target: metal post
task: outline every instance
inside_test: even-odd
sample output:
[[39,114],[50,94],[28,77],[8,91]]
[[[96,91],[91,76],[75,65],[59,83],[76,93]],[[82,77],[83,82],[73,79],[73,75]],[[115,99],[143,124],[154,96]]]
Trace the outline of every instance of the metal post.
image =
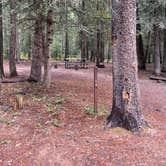
[[94,112],[97,113],[98,111],[98,104],[97,106],[98,100],[97,101],[98,98],[97,91],[98,85],[98,81],[97,77],[98,69],[97,67],[94,67]]

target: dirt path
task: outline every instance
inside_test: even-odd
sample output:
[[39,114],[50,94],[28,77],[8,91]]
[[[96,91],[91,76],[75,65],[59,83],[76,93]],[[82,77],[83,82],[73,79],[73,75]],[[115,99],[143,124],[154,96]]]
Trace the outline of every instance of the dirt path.
[[[64,70],[64,68],[52,69],[52,83],[51,88],[47,90],[38,85],[26,83],[12,84],[6,84],[2,85],[0,112],[0,165],[5,166],[11,165],[16,166],[78,166],[124,166],[128,165],[145,166],[166,166],[166,160],[166,83],[158,83],[147,79],[148,73],[142,73],[140,83],[142,98],[142,108],[144,115],[148,122],[153,127],[140,136],[133,135],[129,132],[119,128],[110,130],[104,130],[105,122],[106,117],[110,110],[111,106],[112,87],[111,68],[101,69],[99,72],[99,104],[100,116],[96,117],[92,115],[88,115],[86,110],[90,110],[93,105],[93,69],[83,70]],[[24,109],[14,112],[12,108],[13,101],[16,96],[16,94],[23,94],[24,102]],[[29,74],[29,64],[18,65],[19,74],[24,76]]]

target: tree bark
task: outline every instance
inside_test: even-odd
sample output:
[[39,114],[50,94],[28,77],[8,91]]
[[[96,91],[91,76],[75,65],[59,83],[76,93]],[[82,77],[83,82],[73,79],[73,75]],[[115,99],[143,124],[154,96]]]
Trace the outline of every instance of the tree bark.
[[113,66],[113,102],[112,111],[108,119],[108,127],[122,127],[127,129],[133,132],[139,132],[141,128],[147,125],[142,114],[141,110],[140,95],[140,91],[138,81],[137,65],[136,44],[136,0],[124,0],[126,1],[121,0],[117,1],[118,0],[113,0],[112,5],[113,5],[112,40],[112,44]]
[[[144,53],[144,49],[142,35],[140,32],[141,32],[141,27],[140,23],[137,23],[136,27],[137,31],[136,40],[137,51],[138,63],[138,69],[141,70],[146,70],[146,58]],[[136,9],[137,17],[137,21],[141,20],[140,19],[139,12],[138,4],[136,4],[137,10]]]
[[69,42],[68,33],[68,29],[66,29],[65,36],[65,59],[66,61],[69,57]]
[[88,54],[88,50],[87,47],[88,49],[87,43],[87,39],[86,32],[82,31],[80,32],[81,34],[81,60],[83,60],[83,61],[87,59]]
[[16,62],[19,63],[20,63],[20,46],[19,35],[18,26],[16,23]]
[[166,29],[164,29],[164,44],[163,48],[164,46],[163,51],[163,61],[162,68],[162,72],[166,72]]
[[156,75],[160,75],[161,74],[161,70],[160,57],[160,49],[159,42],[160,44],[159,35],[159,30],[160,32],[159,26],[155,25],[154,26],[154,74]]
[[95,55],[93,54],[95,54],[94,50],[91,50],[90,61],[91,62],[95,62]]
[[137,34],[137,49],[138,63],[138,68],[141,70],[146,70],[146,58],[144,54],[144,50],[142,36],[141,34]]
[[151,40],[151,32],[150,31],[148,32],[147,43],[145,57],[146,55],[146,61],[149,63],[151,63],[150,48]]
[[[101,63],[103,64],[99,66],[101,67],[105,67],[103,65],[105,58],[105,54],[104,56],[105,52],[105,44],[104,39],[104,35],[101,31],[101,39],[100,43],[101,47],[100,54],[100,63]],[[104,28],[103,26],[102,30]]]
[[28,35],[28,60],[32,59],[31,58],[32,50],[32,36],[29,30]]
[[68,26],[67,28],[68,24],[67,26],[68,22],[68,9],[66,1],[65,4],[65,19],[66,23],[65,28],[65,59],[63,60],[67,60],[69,57],[69,41],[68,30]]
[[[102,28],[103,30],[103,26],[102,25],[98,25],[97,34],[97,40],[96,55],[96,66],[100,68],[100,67],[104,67],[104,65],[103,65],[105,57],[104,56],[104,39],[103,35],[101,31]],[[101,64],[102,62],[102,66]]]
[[108,32],[109,37],[108,38],[108,45],[107,58],[107,63],[109,63],[111,59],[111,32]]
[[41,72],[42,74],[41,69],[42,63],[43,47],[43,40],[42,36],[43,30],[43,18],[42,14],[41,15],[40,13],[36,19],[35,26],[34,39],[34,43],[32,51],[32,56],[31,71],[29,79],[29,81],[40,82],[41,80]]
[[3,19],[2,4],[2,0],[0,0],[0,77],[4,77],[5,76],[4,72],[3,63]]
[[12,77],[17,76],[16,65],[15,56],[16,58],[16,41],[17,43],[16,38],[16,23],[17,25],[16,20],[17,22],[16,17],[15,5],[16,1],[15,0],[11,0],[10,3],[10,20],[11,24],[10,37],[9,55],[9,64],[10,76]]
[[[80,34],[81,48],[81,60],[84,61],[87,59],[88,55],[88,45],[87,41],[88,43],[87,38],[87,33],[83,30],[81,30]],[[82,25],[85,26],[86,26],[86,22],[84,16],[81,20]],[[82,0],[82,11],[85,11],[85,2],[86,1]]]
[[44,80],[44,85],[48,88],[50,87],[51,81],[51,67],[50,62],[52,50],[53,39],[54,31],[54,20],[53,16],[54,17],[53,11],[51,8],[49,11],[48,9],[47,22],[47,31],[46,42],[44,60],[45,60],[44,63],[44,77],[43,82]]
[[100,39],[101,41],[100,37],[101,38],[100,34],[100,30],[98,28],[97,31],[97,41],[96,54],[96,66],[99,67],[100,65]]

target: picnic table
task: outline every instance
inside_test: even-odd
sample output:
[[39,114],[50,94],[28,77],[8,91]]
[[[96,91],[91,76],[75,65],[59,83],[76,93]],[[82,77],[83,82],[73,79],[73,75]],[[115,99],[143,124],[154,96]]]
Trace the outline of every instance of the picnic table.
[[85,60],[79,60],[75,61],[67,60],[65,62],[65,68],[68,69],[77,69],[75,70],[82,69],[87,69],[88,67],[88,62]]

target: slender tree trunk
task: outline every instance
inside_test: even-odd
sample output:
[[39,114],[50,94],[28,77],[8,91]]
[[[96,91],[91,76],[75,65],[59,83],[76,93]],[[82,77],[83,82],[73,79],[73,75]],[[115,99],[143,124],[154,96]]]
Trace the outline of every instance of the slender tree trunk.
[[89,43],[90,42],[86,41],[86,48],[87,52],[86,56],[86,60],[89,60]]
[[43,30],[43,18],[42,14],[39,14],[37,20],[36,18],[35,26],[34,39],[34,43],[32,51],[32,58],[31,71],[29,79],[29,81],[40,82],[41,80],[41,72],[42,74],[41,69],[42,63],[43,47],[43,36],[42,38]]
[[105,61],[105,46],[104,39],[104,35],[105,34],[101,33],[101,44],[100,42],[101,47],[100,45],[101,48],[100,53],[101,51],[100,56],[100,63],[102,63],[102,66],[100,67],[103,67],[104,59]]
[[[96,66],[100,68],[100,67],[104,67],[103,62],[104,64],[104,57],[105,59],[104,54],[104,38],[102,33],[101,30],[103,27],[104,26],[98,25],[97,34],[97,45],[96,49],[97,47],[96,52]],[[102,66],[101,64],[102,62]]]
[[91,50],[90,60],[91,62],[95,62],[95,59],[94,50]]
[[109,32],[108,35],[109,35],[108,40],[108,48],[107,59],[107,63],[109,63],[111,59],[111,32]]
[[[87,37],[87,33],[83,30],[81,30],[80,34],[81,48],[81,60],[85,61],[87,59],[88,53],[88,48]],[[82,0],[82,11],[85,11],[85,2],[86,1]],[[84,16],[81,20],[83,26],[85,26],[85,22],[84,18],[85,20]]]
[[[140,23],[137,23],[136,27],[137,31],[136,43],[137,49],[138,64],[138,68],[141,70],[146,70],[146,58],[144,53],[144,49],[142,35],[140,32],[141,32],[141,27]],[[137,17],[137,21],[141,20],[140,19],[139,12],[138,3],[136,4],[137,6],[137,11],[136,9]]]
[[9,64],[10,76],[12,77],[17,76],[16,65],[15,56],[16,58],[16,34],[17,36],[16,31],[16,23],[17,25],[16,20],[17,22],[16,17],[15,5],[16,1],[15,0],[11,0],[10,3],[10,19],[11,25],[10,36],[9,57]]
[[2,15],[3,17],[2,6],[2,0],[0,0],[0,77],[4,77],[5,76],[4,72],[3,63],[3,19]]
[[142,36],[139,32],[139,34],[137,34],[137,43],[136,41],[137,45],[137,50],[138,64],[138,68],[141,70],[146,70],[146,56],[145,58],[143,43]]
[[163,48],[164,46],[163,51],[163,61],[162,68],[162,72],[166,72],[166,29],[164,29],[164,44]]
[[65,19],[66,23],[65,28],[65,59],[66,61],[69,57],[69,41],[68,30],[68,26],[67,28],[68,24],[67,26],[68,22],[68,9],[66,1],[65,2],[65,17],[66,21]]
[[28,32],[28,60],[32,59],[31,58],[32,50],[32,36],[30,32]]
[[100,67],[100,39],[101,41],[100,31],[101,30],[97,29],[97,41],[96,54],[96,66],[99,67]]
[[80,32],[81,34],[81,60],[86,60],[87,58],[88,53],[87,44],[87,39],[86,32],[82,31]]
[[53,39],[54,33],[54,21],[53,17],[54,17],[53,11],[51,8],[48,12],[47,19],[47,28],[46,45],[44,60],[45,58],[44,67],[44,80],[43,78],[44,84],[45,84],[47,88],[49,88],[51,83],[51,67],[50,62],[52,50]]
[[150,51],[151,37],[151,33],[149,30],[147,40],[146,53],[145,52],[146,61],[149,63],[151,63]]
[[69,43],[68,32],[68,28],[65,33],[65,61],[69,56]]
[[159,39],[159,30],[160,32],[159,26],[154,25],[154,74],[156,75],[160,75],[161,74],[161,70],[160,57],[160,48],[159,44],[160,40]]
[[113,70],[113,104],[112,111],[108,119],[108,127],[123,127],[134,132],[138,132],[143,127],[147,124],[145,121],[141,111],[140,95],[140,91],[138,83],[137,65],[136,44],[136,0],[113,0],[113,15],[112,40]]
[[16,25],[16,62],[19,63],[20,63],[20,45],[19,38],[18,25]]

